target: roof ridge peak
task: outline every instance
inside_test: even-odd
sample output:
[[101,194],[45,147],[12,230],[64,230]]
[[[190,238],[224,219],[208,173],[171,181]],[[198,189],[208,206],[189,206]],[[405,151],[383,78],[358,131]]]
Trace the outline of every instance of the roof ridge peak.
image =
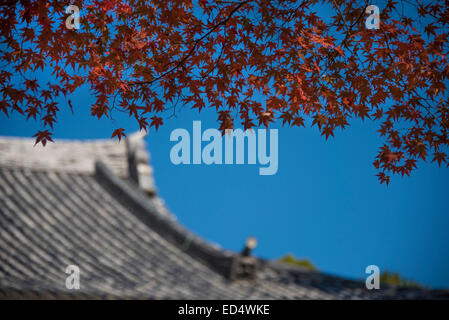
[[122,178],[129,178],[136,182],[138,186],[148,194],[155,194],[156,190],[153,175],[153,169],[149,163],[150,155],[146,148],[145,140],[146,132],[138,131],[131,134],[122,142],[111,139],[59,139],[52,143],[45,146],[35,145],[32,138],[22,137],[0,136],[0,167],[75,173],[95,175],[95,162],[102,161],[117,175]]

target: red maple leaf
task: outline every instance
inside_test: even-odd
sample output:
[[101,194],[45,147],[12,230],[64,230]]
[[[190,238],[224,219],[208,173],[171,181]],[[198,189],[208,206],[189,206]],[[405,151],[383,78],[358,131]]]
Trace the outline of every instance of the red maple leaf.
[[47,141],[54,142],[52,138],[51,137],[52,134],[47,130],[43,130],[45,131],[39,131],[32,137],[36,137],[35,144],[35,145],[39,143],[40,142],[45,147],[47,143]]
[[119,128],[115,130],[114,131],[112,134],[111,138],[117,137],[120,142],[122,137],[126,137],[126,133],[125,135],[124,130],[123,128]]

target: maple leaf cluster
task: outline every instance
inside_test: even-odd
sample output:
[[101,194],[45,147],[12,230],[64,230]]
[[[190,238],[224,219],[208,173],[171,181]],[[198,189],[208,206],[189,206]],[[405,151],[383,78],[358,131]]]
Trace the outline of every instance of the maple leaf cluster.
[[[389,183],[389,174],[409,175],[420,159],[448,165],[448,148],[449,104],[447,90],[449,70],[448,61],[448,37],[449,1],[377,1],[381,8],[379,29],[370,30],[365,27],[367,1],[327,0],[281,1],[259,0],[250,1],[134,0],[123,1],[113,0],[73,1],[81,10],[80,30],[65,27],[67,1],[7,0],[0,3],[0,64],[0,113],[18,112],[26,117],[41,120],[43,128],[36,135],[36,143],[50,141],[62,98],[74,112],[70,97],[79,87],[87,85],[96,99],[90,109],[93,117],[110,117],[112,110],[120,110],[135,118],[141,129],[159,128],[166,112],[175,113],[180,104],[196,109],[212,108],[216,110],[221,130],[233,128],[236,120],[246,129],[271,123],[280,119],[284,125],[303,127],[308,123],[317,128],[326,139],[347,126],[352,118],[369,119],[378,123],[379,133],[385,142],[374,162],[381,182]],[[51,69],[54,80],[44,83],[38,79],[39,71]],[[332,17],[320,17],[315,12],[319,7],[328,9]],[[125,135],[124,128],[117,128],[111,136],[120,139]]]

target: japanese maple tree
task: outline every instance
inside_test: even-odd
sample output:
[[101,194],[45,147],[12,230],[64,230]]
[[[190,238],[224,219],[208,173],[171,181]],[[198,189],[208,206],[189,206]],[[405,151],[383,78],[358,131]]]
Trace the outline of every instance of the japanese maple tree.
[[[180,104],[196,109],[212,108],[216,110],[221,130],[232,128],[238,122],[246,129],[262,125],[267,126],[278,119],[285,125],[302,126],[309,123],[317,128],[326,139],[338,129],[349,125],[352,117],[376,122],[384,142],[374,162],[380,181],[389,184],[389,173],[409,175],[420,159],[448,165],[448,148],[449,104],[447,92],[449,70],[448,61],[448,39],[449,1],[394,1],[308,0],[200,1],[182,0],[98,0],[90,1],[2,0],[0,4],[0,111],[5,117],[13,111],[42,121],[42,130],[36,133],[36,142],[44,144],[52,140],[52,130],[62,103],[74,111],[70,98],[80,86],[88,86],[97,100],[90,108],[93,117],[109,117],[112,110],[121,110],[134,117],[142,130],[163,125],[164,112],[173,113]],[[364,11],[371,3],[381,8],[379,29],[368,29],[365,24],[368,14]],[[81,11],[80,28],[67,28],[66,21],[69,16],[65,8],[75,4]],[[48,83],[39,80],[39,72],[50,69],[54,76]],[[116,128],[112,137],[125,137],[124,128]],[[318,8],[325,8],[328,15],[320,17],[317,13]]]

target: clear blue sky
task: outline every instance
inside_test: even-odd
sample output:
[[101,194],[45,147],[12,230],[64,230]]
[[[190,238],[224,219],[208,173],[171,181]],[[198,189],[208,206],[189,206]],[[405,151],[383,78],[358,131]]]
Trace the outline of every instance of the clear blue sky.
[[[409,177],[393,177],[389,187],[379,184],[372,163],[382,142],[376,132],[376,127],[370,122],[355,122],[348,129],[336,133],[335,138],[326,141],[314,128],[279,128],[279,169],[275,176],[259,176],[258,171],[259,165],[173,165],[170,161],[170,150],[174,143],[169,141],[170,132],[177,127],[192,131],[192,120],[202,120],[202,128],[217,128],[216,115],[206,110],[200,114],[184,108],[176,118],[167,119],[158,132],[151,130],[147,140],[158,189],[167,206],[183,224],[201,236],[228,249],[241,250],[246,238],[251,235],[257,237],[259,245],[255,251],[256,255],[267,258],[277,258],[291,252],[298,257],[310,259],[321,271],[351,278],[364,278],[366,265],[377,264],[380,269],[398,272],[405,277],[433,287],[449,287],[449,169],[419,162],[419,168]],[[106,119],[100,121],[90,116],[90,106],[94,99],[85,88],[72,97],[75,115],[63,103],[54,132],[54,138],[78,139],[109,138],[114,129],[123,126],[128,134],[138,129],[137,124],[125,114],[118,112],[113,113],[116,122]],[[2,112],[0,118],[0,135],[30,137],[41,127],[38,121],[25,121],[23,117],[14,113],[8,120]]]

